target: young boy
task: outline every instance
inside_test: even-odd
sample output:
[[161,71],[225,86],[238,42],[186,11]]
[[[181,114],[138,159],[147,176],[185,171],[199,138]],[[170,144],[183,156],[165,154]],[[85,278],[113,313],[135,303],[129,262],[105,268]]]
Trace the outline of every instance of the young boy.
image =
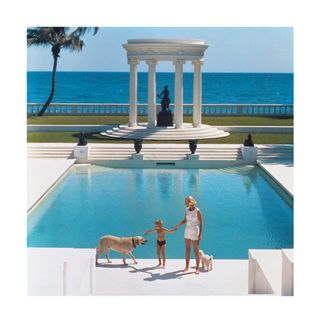
[[[156,232],[157,234],[157,254],[159,262],[157,266],[158,267],[165,268],[166,256],[166,247],[165,234],[177,231],[177,227],[171,230],[162,227],[163,223],[164,222],[160,219],[159,219],[155,221],[155,228],[147,231],[143,234],[146,235],[152,232]],[[161,267],[161,252],[162,254],[163,262]]]

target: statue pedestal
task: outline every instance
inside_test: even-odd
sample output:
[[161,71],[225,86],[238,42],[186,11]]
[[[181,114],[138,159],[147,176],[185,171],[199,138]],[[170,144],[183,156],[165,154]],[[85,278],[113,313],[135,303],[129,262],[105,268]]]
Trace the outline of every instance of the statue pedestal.
[[143,160],[144,158],[142,157],[144,157],[143,153],[133,153],[132,155],[132,159],[135,160]]
[[257,160],[257,147],[255,147],[241,146],[241,150],[243,158],[243,160],[250,164],[255,164]]
[[188,160],[199,160],[199,156],[200,157],[198,153],[193,153],[195,154],[188,154],[187,156]]
[[169,110],[167,111],[160,111],[157,116],[157,127],[162,127],[173,126],[173,116],[171,111]]
[[84,145],[78,145],[74,147],[74,158],[76,158],[76,162],[79,163],[88,163],[89,153],[89,147],[88,145],[82,146]]

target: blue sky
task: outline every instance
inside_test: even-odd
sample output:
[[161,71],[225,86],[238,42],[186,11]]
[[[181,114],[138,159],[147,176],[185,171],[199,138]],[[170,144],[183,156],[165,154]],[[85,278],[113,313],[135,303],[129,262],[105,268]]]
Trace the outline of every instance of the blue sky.
[[[126,56],[126,52],[121,45],[127,42],[127,39],[136,38],[188,38],[203,39],[209,46],[205,54],[205,63],[203,67],[203,72],[266,72],[289,73],[293,72],[293,28],[285,27],[278,28],[274,27],[259,28],[251,27],[238,27],[227,28],[223,27],[199,28],[140,27],[122,27],[101,27],[95,36],[89,34],[84,37],[86,46],[80,53],[76,52],[62,51],[58,64],[58,71],[129,71]],[[30,47],[27,51],[27,63],[28,71],[52,71],[52,56],[49,48]],[[173,63],[169,62],[162,62],[157,65],[157,71],[162,72],[174,71]],[[184,66],[184,72],[193,72],[192,63],[187,62]],[[143,61],[139,65],[138,71],[147,71],[147,65]]]

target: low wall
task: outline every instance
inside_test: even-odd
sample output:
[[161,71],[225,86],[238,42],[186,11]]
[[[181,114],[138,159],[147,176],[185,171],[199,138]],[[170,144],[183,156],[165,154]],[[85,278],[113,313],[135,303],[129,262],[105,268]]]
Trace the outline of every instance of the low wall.
[[87,132],[98,133],[103,131],[110,130],[113,128],[119,126],[117,125],[28,125],[27,127],[27,131],[30,132]]
[[244,133],[271,133],[276,134],[293,133],[294,131],[294,127],[292,126],[218,126],[216,127],[227,132]]
[[[294,112],[293,104],[272,104],[202,104],[202,116],[260,116],[283,117],[292,117]],[[91,115],[128,115],[129,111],[129,104],[125,103],[51,103],[44,114],[47,115],[82,115],[86,116]],[[27,103],[27,115],[36,115],[42,109],[42,104],[36,103]],[[137,113],[141,116],[146,116],[148,113],[148,104],[137,104]],[[183,104],[183,114],[191,116],[193,113],[193,104]],[[156,108],[158,113],[161,109],[161,105],[157,103]],[[174,112],[174,106],[172,103],[170,106],[171,111]]]

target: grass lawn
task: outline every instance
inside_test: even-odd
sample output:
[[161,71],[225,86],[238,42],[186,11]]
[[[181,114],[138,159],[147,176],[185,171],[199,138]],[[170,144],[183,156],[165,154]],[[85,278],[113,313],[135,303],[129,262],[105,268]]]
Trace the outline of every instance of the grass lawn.
[[[75,124],[81,125],[82,124],[101,124],[99,125],[108,124],[126,124],[128,121],[128,116],[44,116],[40,117],[27,117],[27,124],[62,124],[66,125]],[[293,118],[257,117],[202,117],[202,123],[210,125],[256,125],[293,126]],[[79,132],[29,132],[27,138],[28,142],[72,142],[76,143],[78,138]],[[270,134],[254,133],[253,138],[255,143],[260,144],[268,143],[273,144],[293,144],[293,134]],[[225,138],[217,139],[205,139],[198,141],[201,143],[243,143],[246,133],[232,133],[231,135]],[[98,134],[86,134],[89,142],[94,143],[129,143],[133,141],[123,140],[118,140],[108,139]],[[185,122],[192,122],[192,116],[187,116],[183,118]],[[139,117],[138,122],[147,122],[147,117]],[[159,142],[167,143],[170,141],[156,141]],[[177,141],[180,143],[185,143],[188,141]],[[175,142],[174,140],[169,142]],[[151,143],[153,141],[147,141]]]
[[[40,142],[72,142],[76,144],[78,140],[79,136],[79,132],[31,132],[27,134],[27,141],[31,143]],[[255,144],[293,144],[293,134],[275,134],[253,133],[253,139]],[[216,139],[205,139],[199,140],[199,143],[234,144],[238,144],[243,143],[244,139],[246,138],[247,134],[243,133],[232,133],[228,137]],[[132,143],[132,140],[119,140],[109,139],[99,134],[90,134],[86,134],[89,143]],[[187,143],[187,141],[147,141],[144,142],[155,143]]]
[[[124,124],[128,123],[128,116],[45,116],[40,117],[27,117],[27,124],[66,124],[64,125],[73,124],[88,124],[92,125],[97,124],[103,125],[106,124]],[[258,126],[260,125],[289,126],[293,126],[293,118],[280,117],[234,117],[225,116],[217,117],[208,117],[202,116],[202,123],[210,125],[254,125]],[[192,123],[192,118],[193,117],[189,116],[184,117],[184,122]],[[146,117],[139,117],[138,120],[140,122],[144,122],[148,121]]]

